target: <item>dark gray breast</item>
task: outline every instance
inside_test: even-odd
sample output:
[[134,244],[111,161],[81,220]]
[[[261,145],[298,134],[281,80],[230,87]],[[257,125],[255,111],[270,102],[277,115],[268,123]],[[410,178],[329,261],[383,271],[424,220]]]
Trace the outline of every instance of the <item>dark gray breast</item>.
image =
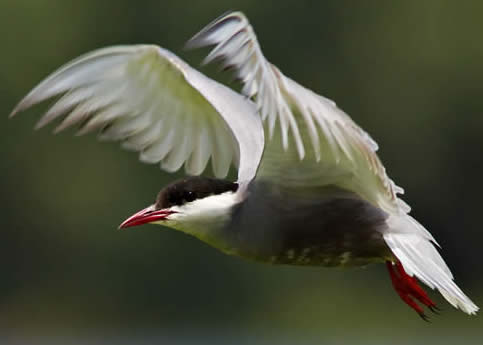
[[161,209],[168,208],[175,205],[182,205],[187,202],[189,202],[212,195],[219,194],[230,191],[235,192],[238,188],[238,184],[230,181],[203,177],[186,177],[186,178],[176,181],[165,187],[158,194],[156,202],[156,209]]

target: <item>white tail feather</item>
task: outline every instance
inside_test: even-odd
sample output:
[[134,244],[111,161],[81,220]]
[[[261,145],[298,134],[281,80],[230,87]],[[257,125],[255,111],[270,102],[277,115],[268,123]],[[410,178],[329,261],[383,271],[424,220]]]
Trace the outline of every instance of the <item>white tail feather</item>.
[[401,215],[391,215],[387,222],[389,228],[383,235],[386,242],[394,254],[401,263],[408,274],[416,277],[433,289],[437,289],[450,304],[468,314],[475,314],[479,309],[461,290],[453,281],[453,275],[435,247],[436,242],[430,233],[412,217],[406,214]]

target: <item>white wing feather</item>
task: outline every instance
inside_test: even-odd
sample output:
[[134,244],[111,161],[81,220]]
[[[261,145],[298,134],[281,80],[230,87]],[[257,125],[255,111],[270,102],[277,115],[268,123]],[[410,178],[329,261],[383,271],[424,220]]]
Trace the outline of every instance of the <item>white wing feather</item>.
[[407,206],[395,196],[397,192],[403,192],[387,176],[384,167],[375,153],[378,147],[369,135],[353,122],[351,118],[336,106],[334,102],[307,89],[284,75],[273,65],[266,60],[261,50],[254,32],[246,17],[241,12],[233,12],[214,21],[192,38],[187,45],[188,49],[211,45],[215,47],[204,61],[220,60],[223,66],[233,68],[237,76],[244,84],[242,91],[247,97],[254,99],[271,138],[266,144],[266,149],[257,178],[266,178],[284,185],[291,183],[309,185],[319,185],[336,184],[357,193],[367,200],[389,212],[409,211]]
[[63,95],[39,121],[36,128],[40,128],[59,118],[64,119],[54,131],[60,131],[75,125],[80,126],[79,135],[101,129],[100,139],[121,140],[125,148],[140,151],[140,158],[143,162],[160,163],[162,168],[170,172],[178,170],[184,164],[187,173],[193,175],[202,174],[210,158],[214,174],[220,178],[226,177],[231,163],[239,167],[239,181],[249,182],[255,175],[264,147],[263,127],[256,113],[255,105],[230,89],[202,75],[169,51],[152,45],[110,47],[91,52],[72,61],[49,76],[36,87],[16,106],[11,115],[54,96]]
[[434,239],[426,229],[407,214],[411,209],[395,194],[404,192],[387,175],[384,167],[376,154],[378,147],[372,138],[330,100],[314,93],[284,75],[274,66],[267,61],[263,55],[254,32],[246,17],[241,12],[233,12],[221,17],[210,24],[188,42],[188,47],[216,46],[204,61],[220,60],[224,67],[232,67],[243,84],[242,93],[256,101],[261,118],[265,121],[271,140],[266,146],[257,179],[265,179],[286,186],[320,186],[333,184],[356,193],[364,199],[388,213],[387,229],[383,233],[386,242],[410,275],[416,276],[432,288],[437,288],[451,304],[469,314],[475,313],[479,308],[453,283],[453,276],[433,244]]

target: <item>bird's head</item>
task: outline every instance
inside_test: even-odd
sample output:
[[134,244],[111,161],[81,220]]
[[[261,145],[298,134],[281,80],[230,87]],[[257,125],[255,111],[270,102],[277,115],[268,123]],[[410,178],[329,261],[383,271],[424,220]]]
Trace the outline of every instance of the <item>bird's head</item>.
[[231,209],[237,202],[236,192],[238,188],[238,184],[230,181],[200,177],[189,177],[173,183],[163,188],[159,193],[155,203],[134,214],[122,223],[118,228],[124,228],[146,224],[158,224],[173,228],[195,236],[205,241],[226,224],[231,215]]

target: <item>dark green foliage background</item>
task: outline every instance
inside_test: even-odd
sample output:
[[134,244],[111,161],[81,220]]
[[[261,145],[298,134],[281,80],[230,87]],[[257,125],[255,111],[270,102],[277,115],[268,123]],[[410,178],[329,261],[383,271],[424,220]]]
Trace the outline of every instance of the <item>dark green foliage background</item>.
[[[248,15],[257,32],[266,56],[290,77],[332,99],[374,137],[381,147],[379,153],[391,177],[406,190],[405,200],[413,207],[413,214],[436,236],[460,286],[481,306],[483,302],[481,207],[483,163],[483,26],[481,1],[340,1],[130,1],[0,0],[0,159],[0,198],[2,233],[0,245],[0,333],[8,344],[27,337],[35,343],[55,343],[44,336],[64,336],[90,344],[93,336],[114,336],[102,343],[138,343],[147,336],[171,337],[166,343],[237,344],[254,343],[375,344],[479,344],[483,335],[481,317],[470,318],[450,308],[437,294],[431,294],[445,310],[431,325],[422,322],[393,292],[383,265],[356,270],[279,267],[260,265],[223,255],[191,237],[153,225],[120,232],[115,228],[125,217],[152,202],[159,189],[174,178],[155,167],[137,163],[137,155],[120,150],[116,144],[100,144],[92,137],[72,138],[70,133],[52,136],[49,129],[33,133],[32,127],[46,106],[37,107],[10,121],[6,118],[17,101],[48,73],[78,55],[103,46],[130,43],[156,43],[175,52],[196,67],[206,52],[183,52],[183,43],[206,24],[228,9],[240,9]],[[201,70],[219,79],[215,66]]]

